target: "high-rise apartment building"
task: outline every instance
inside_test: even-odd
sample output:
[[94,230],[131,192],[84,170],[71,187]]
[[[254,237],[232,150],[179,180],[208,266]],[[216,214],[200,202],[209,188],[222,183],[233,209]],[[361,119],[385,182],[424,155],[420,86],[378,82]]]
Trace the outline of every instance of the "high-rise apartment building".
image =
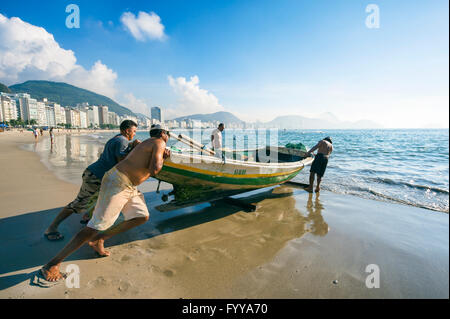
[[152,121],[153,119],[160,123],[164,122],[163,121],[163,118],[161,110],[161,108],[157,107],[152,107],[151,110],[151,117]]
[[109,123],[108,106],[100,106],[99,109],[99,120],[100,124],[109,124]]

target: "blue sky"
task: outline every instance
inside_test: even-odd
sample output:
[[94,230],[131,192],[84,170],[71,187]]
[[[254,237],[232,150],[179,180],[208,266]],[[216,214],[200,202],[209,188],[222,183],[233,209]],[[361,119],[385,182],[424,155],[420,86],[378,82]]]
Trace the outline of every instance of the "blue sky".
[[[52,36],[61,49],[73,51],[77,65],[67,66],[69,72],[56,74],[49,68],[35,72],[18,71],[15,79],[0,76],[0,82],[24,81],[37,74],[40,79],[63,79],[82,86],[83,82],[69,71],[79,66],[92,78],[87,86],[104,81],[98,90],[134,110],[140,111],[157,104],[166,109],[167,117],[190,113],[223,110],[229,111],[249,121],[268,121],[279,115],[293,114],[315,116],[325,112],[331,112],[343,120],[371,119],[387,127],[421,127],[430,125],[448,127],[448,24],[448,1],[298,1],[92,1],[2,1],[0,13],[8,19],[16,17],[33,26],[41,27]],[[140,11],[158,16],[164,28],[164,37],[138,41],[120,19],[126,11],[137,16]],[[80,29],[70,29],[65,26],[66,5],[76,3],[80,9]],[[379,6],[380,28],[372,29],[366,28],[366,6],[372,3]],[[106,69],[104,74],[91,69],[99,59]]]

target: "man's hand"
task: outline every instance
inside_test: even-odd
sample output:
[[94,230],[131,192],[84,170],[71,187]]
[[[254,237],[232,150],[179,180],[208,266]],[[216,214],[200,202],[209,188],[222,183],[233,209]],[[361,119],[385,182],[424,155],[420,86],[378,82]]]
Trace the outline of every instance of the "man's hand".
[[141,141],[137,139],[135,140],[134,140],[131,146],[133,148],[139,144],[141,143]]
[[129,147],[129,151],[130,153],[132,149],[133,150],[137,145],[141,143],[141,141],[137,139],[135,140],[131,143],[128,145],[130,145]]
[[165,159],[169,157],[170,157],[171,153],[172,152],[168,149],[165,149],[164,151],[163,158]]

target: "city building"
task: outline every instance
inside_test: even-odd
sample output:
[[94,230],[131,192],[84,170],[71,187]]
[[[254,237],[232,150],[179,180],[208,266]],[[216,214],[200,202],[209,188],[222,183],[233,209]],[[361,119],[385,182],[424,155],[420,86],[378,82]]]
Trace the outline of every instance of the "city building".
[[89,110],[88,108],[88,120],[89,124],[88,127],[99,127],[100,124],[99,119],[99,110],[98,106],[91,106]]
[[161,123],[163,122],[163,118],[161,110],[161,108],[157,107],[151,107],[151,119],[156,121],[156,123]]
[[87,111],[83,110],[79,110],[80,122],[80,128],[88,128],[88,118]]
[[108,111],[108,107],[106,106],[100,106],[99,109],[99,124],[109,124]]
[[41,101],[38,101],[36,102],[37,106],[37,125],[42,126],[47,126],[47,119],[45,106],[45,102]]
[[0,121],[6,121],[8,122],[12,120],[17,120],[18,118],[16,104],[16,100],[12,99],[7,95],[2,93],[0,96],[0,109],[1,117]]

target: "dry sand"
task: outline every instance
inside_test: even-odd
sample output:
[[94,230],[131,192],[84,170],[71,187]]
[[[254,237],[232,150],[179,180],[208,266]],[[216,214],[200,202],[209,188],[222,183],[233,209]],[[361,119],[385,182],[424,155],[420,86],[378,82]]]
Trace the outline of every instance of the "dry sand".
[[[0,132],[0,262],[0,298],[449,298],[449,251],[448,214],[411,207],[322,192],[320,196],[309,194],[303,190],[285,186],[269,189],[244,199],[259,206],[256,212],[248,213],[220,201],[166,213],[157,212],[153,207],[162,203],[155,191],[157,183],[147,183],[142,187],[151,215],[148,223],[112,239],[106,245],[113,255],[107,258],[97,258],[89,247],[83,247],[64,262],[61,269],[72,263],[80,268],[80,288],[69,288],[63,283],[51,288],[41,288],[29,284],[31,275],[56,254],[82,226],[79,222],[80,216],[73,215],[60,226],[60,230],[65,236],[64,242],[49,242],[42,237],[43,232],[60,209],[75,197],[78,187],[57,178],[41,163],[37,154],[17,148],[22,143],[34,142],[31,133]],[[380,288],[368,289],[365,284],[368,274],[365,267],[370,264],[377,264],[380,270]],[[168,191],[171,185],[163,184],[162,189]]]

